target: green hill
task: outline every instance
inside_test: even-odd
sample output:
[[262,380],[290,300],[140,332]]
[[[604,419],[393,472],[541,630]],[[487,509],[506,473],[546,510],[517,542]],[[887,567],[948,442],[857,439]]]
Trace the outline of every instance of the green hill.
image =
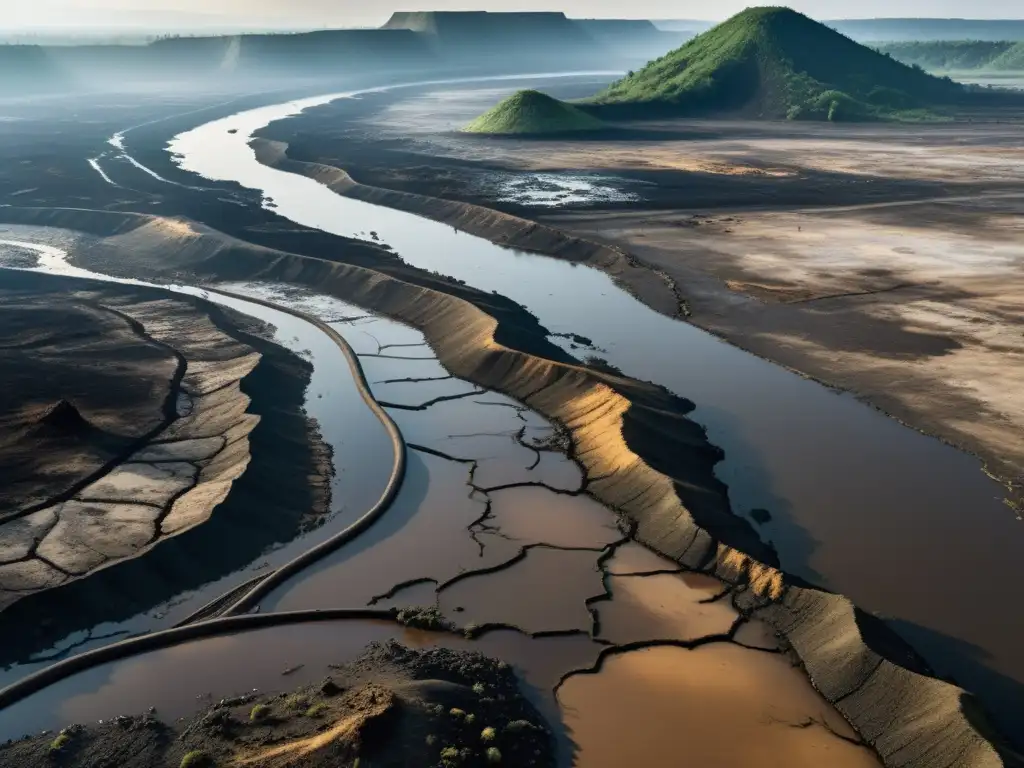
[[522,90],[509,97],[465,127],[463,132],[498,135],[567,133],[598,130],[605,127],[604,123],[575,106],[534,90]]
[[917,65],[927,70],[943,72],[978,70],[986,70],[990,68],[993,60],[1005,53],[1014,46],[1014,42],[1001,42],[966,40],[952,41],[906,42],[879,44],[876,49],[880,52],[908,65]]
[[963,92],[963,87],[947,79],[940,79],[874,51],[789,8],[765,7],[748,9],[617,82],[593,98],[601,113],[639,117],[658,114],[737,113],[751,117],[837,120],[880,119],[914,115],[915,111],[956,101]]
[[986,69],[1002,71],[1024,71],[1024,42],[1015,45],[990,62]]

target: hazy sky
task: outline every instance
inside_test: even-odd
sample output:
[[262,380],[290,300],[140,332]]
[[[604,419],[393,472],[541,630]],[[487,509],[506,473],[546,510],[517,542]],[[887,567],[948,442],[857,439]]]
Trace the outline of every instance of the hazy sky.
[[[394,9],[562,10],[575,17],[664,18],[700,18],[721,19],[750,5],[780,4],[786,1],[723,0],[713,3],[702,0],[481,0],[472,3],[465,0],[2,0],[7,7],[0,19],[0,27],[31,25],[138,23],[166,23],[197,14],[227,17],[234,23],[257,22],[289,22],[293,24],[374,25],[382,22]],[[1024,18],[1024,0],[857,0],[791,0],[790,6],[819,18],[831,18],[912,16],[986,18]]]

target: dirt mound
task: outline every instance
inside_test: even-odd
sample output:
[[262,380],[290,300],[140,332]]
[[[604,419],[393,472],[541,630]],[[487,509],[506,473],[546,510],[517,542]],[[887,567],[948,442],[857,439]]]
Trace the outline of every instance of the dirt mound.
[[61,399],[42,414],[39,419],[39,425],[43,427],[66,433],[80,433],[93,429],[90,423],[86,420],[72,403],[65,399]]
[[121,717],[103,724],[69,726],[59,733],[36,736],[0,748],[0,768],[53,764],[68,768],[113,764],[125,768],[243,766],[264,768],[332,768],[362,763],[382,768],[428,765],[474,768],[497,764],[505,766],[555,766],[553,741],[538,712],[523,698],[515,675],[507,665],[478,654],[441,649],[414,651],[392,642],[371,645],[360,659],[338,667],[334,675],[321,684],[271,696],[243,696],[222,701],[182,723],[163,724],[150,714],[139,717]]

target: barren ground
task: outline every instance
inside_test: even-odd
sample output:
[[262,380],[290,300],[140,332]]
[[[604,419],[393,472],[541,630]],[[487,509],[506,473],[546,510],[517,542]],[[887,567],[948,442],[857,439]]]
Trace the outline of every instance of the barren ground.
[[[1024,379],[1024,218],[1024,151],[1019,146],[1020,118],[1012,115],[979,116],[976,121],[925,125],[831,125],[664,121],[584,140],[471,139],[452,132],[517,85],[508,87],[435,91],[399,99],[371,98],[354,110],[350,103],[309,113],[291,136],[290,156],[338,165],[364,183],[477,203],[543,222],[568,232],[620,247],[670,276],[678,285],[695,323],[750,351],[858,395],[902,421],[980,456],[997,477],[1019,486],[1024,480],[1024,397],[1016,383]],[[532,200],[513,191],[525,180],[537,188],[566,175],[586,180],[598,189],[588,199],[557,190]],[[594,90],[587,82],[547,87],[555,95],[574,98]],[[343,107],[348,121],[335,120]]]

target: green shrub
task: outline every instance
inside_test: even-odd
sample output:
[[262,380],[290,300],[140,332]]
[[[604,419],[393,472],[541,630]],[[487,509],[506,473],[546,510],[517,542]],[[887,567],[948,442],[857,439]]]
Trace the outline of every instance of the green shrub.
[[250,721],[255,722],[264,719],[270,715],[271,711],[271,707],[266,704],[257,704],[250,712]]
[[193,750],[186,754],[182,759],[180,764],[180,768],[208,768],[213,765],[213,761],[207,753],[201,750]]
[[60,752],[67,746],[71,739],[70,735],[64,731],[61,731],[49,745],[49,750],[52,752]]

